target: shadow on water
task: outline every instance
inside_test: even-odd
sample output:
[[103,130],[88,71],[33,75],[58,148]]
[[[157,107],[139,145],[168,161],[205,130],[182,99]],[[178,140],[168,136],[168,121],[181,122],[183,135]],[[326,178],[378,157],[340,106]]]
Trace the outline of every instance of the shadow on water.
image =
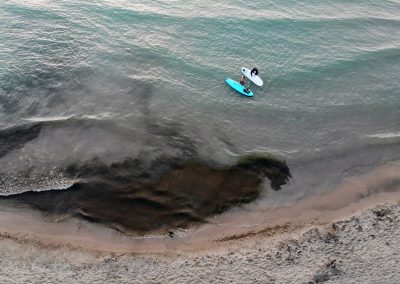
[[38,124],[33,124],[29,125],[25,125],[13,127],[6,129],[0,130],[0,158],[6,155],[10,152],[23,147],[26,143],[38,137],[40,133],[42,127]]
[[73,164],[66,169],[69,175],[78,177],[78,181],[69,188],[64,190],[54,190],[38,192],[28,192],[1,198],[16,204],[29,206],[56,218],[78,217],[93,222],[102,223],[125,233],[144,234],[148,232],[165,232],[171,229],[180,228],[186,228],[190,225],[205,222],[207,217],[223,212],[232,207],[253,201],[259,196],[265,177],[269,178],[273,189],[277,190],[290,179],[289,169],[285,162],[266,156],[247,156],[240,160],[235,165],[228,167],[221,167],[211,166],[199,161],[190,161],[164,156],[147,165],[137,159],[128,159],[123,162],[107,165],[96,159],[82,165]]

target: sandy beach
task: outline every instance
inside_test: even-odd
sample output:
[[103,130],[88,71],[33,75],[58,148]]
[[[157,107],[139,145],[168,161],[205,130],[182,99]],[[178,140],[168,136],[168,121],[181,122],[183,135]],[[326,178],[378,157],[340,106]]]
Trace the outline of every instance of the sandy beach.
[[[11,283],[39,282],[44,283],[64,282],[71,283],[247,283],[397,283],[400,276],[398,269],[400,258],[400,197],[398,192],[385,192],[370,195],[355,203],[351,202],[339,210],[309,214],[298,219],[292,218],[290,222],[281,217],[276,224],[257,228],[250,227],[221,234],[216,230],[206,238],[197,229],[199,236],[195,238],[187,232],[170,236],[149,237],[145,239],[132,239],[110,229],[99,228],[95,225],[76,220],[64,222],[44,221],[43,216],[12,212],[3,212],[1,222],[1,233],[0,248],[2,256],[0,281]],[[329,194],[321,199],[329,198]],[[331,197],[336,195],[330,192]]]
[[400,218],[400,204],[382,205],[345,219],[328,224],[304,228],[291,234],[283,233],[272,237],[267,234],[260,234],[232,242],[221,241],[218,249],[156,254],[109,253],[77,249],[64,245],[47,247],[42,243],[25,242],[22,235],[17,239],[3,234],[0,242],[1,258],[1,282],[16,283],[36,282],[45,283],[61,282],[66,283],[220,283],[335,283],[397,283],[400,276],[398,268],[400,259]]

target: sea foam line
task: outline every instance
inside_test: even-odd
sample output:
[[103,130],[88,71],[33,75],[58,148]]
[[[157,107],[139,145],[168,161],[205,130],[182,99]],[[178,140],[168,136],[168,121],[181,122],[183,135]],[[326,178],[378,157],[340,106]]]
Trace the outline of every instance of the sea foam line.
[[374,138],[379,138],[383,139],[388,138],[396,138],[400,137],[400,132],[385,132],[383,133],[379,133],[375,134],[367,135],[367,137]]

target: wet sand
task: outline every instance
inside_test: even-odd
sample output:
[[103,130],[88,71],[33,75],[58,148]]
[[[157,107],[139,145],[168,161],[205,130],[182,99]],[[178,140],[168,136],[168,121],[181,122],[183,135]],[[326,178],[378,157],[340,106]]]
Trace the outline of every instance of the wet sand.
[[[0,248],[2,255],[0,281],[16,283],[28,281],[46,283],[62,282],[71,283],[91,283],[95,282],[122,283],[187,283],[191,282],[208,283],[220,282],[247,283],[320,283],[324,282],[335,283],[397,283],[400,276],[398,265],[400,258],[400,205],[397,200],[393,205],[382,205],[333,222],[315,225],[309,224],[304,227],[299,227],[292,231],[276,227],[277,232],[267,231],[241,239],[231,240],[219,240],[213,249],[198,249],[184,252],[178,250],[160,253],[130,253],[124,250],[111,252],[82,249],[61,241],[58,245],[51,245],[45,240],[35,242],[27,240],[25,233],[21,232],[13,236],[2,233]],[[88,239],[86,248],[90,247]]]
[[40,281],[47,283],[58,281],[80,283],[94,282],[145,283],[185,282],[284,283],[319,283],[327,281],[331,283],[396,283],[399,278],[398,265],[400,258],[400,211],[399,164],[393,163],[376,169],[365,175],[348,179],[332,192],[298,201],[285,207],[266,210],[242,212],[231,211],[211,219],[208,224],[186,230],[176,230],[173,235],[150,235],[145,238],[131,238],[110,228],[75,218],[56,221],[44,218],[39,212],[18,208],[3,211],[0,217],[0,250],[4,256],[1,261],[2,273],[0,280],[9,282]]

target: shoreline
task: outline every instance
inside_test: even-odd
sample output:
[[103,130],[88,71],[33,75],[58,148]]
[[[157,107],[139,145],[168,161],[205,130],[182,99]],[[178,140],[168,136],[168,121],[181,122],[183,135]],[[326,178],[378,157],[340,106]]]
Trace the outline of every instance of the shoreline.
[[[77,250],[89,253],[112,254],[117,253],[137,255],[175,255],[183,253],[211,252],[226,248],[247,246],[256,242],[261,239],[269,243],[273,243],[292,236],[297,236],[313,227],[324,227],[353,217],[382,206],[400,206],[400,192],[394,193],[382,193],[376,194],[357,203],[346,207],[338,211],[322,211],[312,210],[295,218],[281,217],[268,225],[241,225],[233,226],[223,232],[218,227],[209,229],[206,225],[183,232],[177,232],[172,238],[168,234],[160,235],[151,235],[143,237],[132,237],[106,227],[76,219],[56,222],[44,219],[30,212],[30,216],[13,212],[8,216],[3,212],[0,217],[0,241],[6,239],[20,243],[34,246],[41,249],[56,249],[65,247],[71,250]],[[209,232],[215,233],[210,237]]]
[[142,238],[131,238],[112,229],[77,219],[55,220],[33,211],[23,211],[19,208],[2,209],[0,216],[0,251],[4,257],[1,261],[2,273],[0,280],[6,282],[41,281],[48,284],[57,281],[80,283],[108,281],[122,283],[203,282],[268,283],[320,283],[328,281],[332,283],[396,283],[400,276],[397,266],[400,261],[400,193],[398,179],[399,165],[395,163],[378,168],[365,175],[349,178],[332,191],[318,196],[312,196],[280,208],[253,210],[236,210],[211,219],[208,224],[185,231],[177,231],[172,238],[167,235]]
[[291,232],[281,232],[272,236],[257,234],[247,238],[227,242],[215,249],[203,249],[192,251],[181,251],[157,253],[107,252],[83,250],[65,245],[43,247],[42,244],[27,242],[1,236],[0,249],[4,258],[0,260],[3,272],[0,280],[16,282],[26,279],[48,283],[56,281],[71,281],[81,283],[105,280],[118,283],[169,282],[189,282],[193,281],[208,282],[232,281],[239,283],[320,283],[328,281],[332,283],[371,283],[376,282],[395,283],[400,275],[397,264],[400,260],[400,199],[390,204],[380,205],[354,213],[350,216],[328,223],[312,224]]
[[330,192],[316,196],[312,196],[281,207],[268,209],[256,208],[251,210],[241,209],[236,209],[210,219],[207,223],[185,230],[174,231],[170,234],[148,235],[137,237],[126,235],[108,227],[75,218],[67,218],[47,216],[37,211],[21,208],[10,208],[1,212],[0,219],[0,236],[34,244],[38,244],[43,247],[54,247],[65,246],[91,251],[110,253],[114,252],[127,253],[159,253],[213,250],[221,247],[221,240],[237,240],[242,242],[264,233],[272,236],[295,232],[313,225],[326,224],[351,216],[360,211],[377,206],[391,200],[400,200],[400,184],[398,184],[398,174],[400,170],[400,165],[393,163],[378,168],[365,175],[354,177],[345,181],[334,190]]

